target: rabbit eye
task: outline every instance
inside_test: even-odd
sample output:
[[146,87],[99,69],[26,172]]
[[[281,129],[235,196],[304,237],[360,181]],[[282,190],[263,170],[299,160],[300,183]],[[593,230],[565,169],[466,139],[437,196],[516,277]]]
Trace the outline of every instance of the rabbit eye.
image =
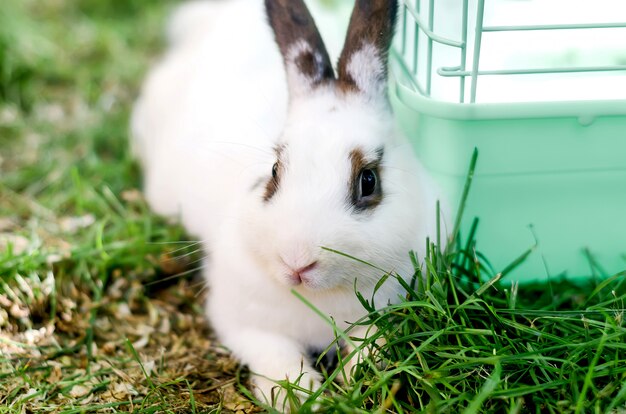
[[280,179],[279,172],[280,166],[278,162],[275,162],[272,167],[272,178],[267,182],[263,198],[266,202],[270,200],[274,195],[278,189]]
[[263,195],[263,199],[265,202],[269,202],[278,190],[283,169],[284,165],[281,161],[281,156],[286,146],[285,144],[279,144],[274,148],[275,156],[276,154],[275,162],[272,167],[271,176],[267,181],[265,187],[265,191]]
[[375,207],[382,201],[382,193],[378,170],[377,167],[363,168],[356,178],[354,183],[353,204],[356,208],[357,211],[364,211]]
[[373,210],[382,202],[383,196],[381,177],[381,166],[383,154],[383,149],[381,148],[375,151],[377,158],[373,160],[366,158],[364,152],[357,148],[350,153],[351,172],[350,177],[350,185],[348,201],[352,206],[354,212],[359,213]]
[[364,169],[360,175],[360,197],[366,197],[371,196],[375,192],[377,183],[377,177],[375,172],[371,169]]

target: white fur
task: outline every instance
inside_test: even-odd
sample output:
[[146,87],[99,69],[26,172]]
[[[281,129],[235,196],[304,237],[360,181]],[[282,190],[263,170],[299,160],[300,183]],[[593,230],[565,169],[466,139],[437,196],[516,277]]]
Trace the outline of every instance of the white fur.
[[167,38],[172,48],[185,42],[191,38],[198,38],[202,37],[202,32],[206,30],[207,25],[212,25],[220,16],[221,7],[218,3],[229,0],[212,0],[212,2],[217,4],[208,4],[206,0],[188,0],[183,7],[179,7],[174,10],[169,20],[167,28]]
[[[220,339],[258,376],[253,377],[257,396],[269,398],[275,380],[296,380],[303,370],[302,386],[319,386],[319,376],[303,356],[308,347],[324,348],[334,339],[332,328],[290,292],[293,288],[344,328],[365,314],[354,293],[354,280],[365,297],[369,297],[382,272],[322,249],[328,246],[409,278],[413,274],[408,253],[413,248],[423,257],[426,236],[433,233],[435,221],[435,195],[407,140],[397,131],[384,99],[373,101],[358,95],[345,95],[329,86],[319,87],[306,96],[291,101],[289,107],[283,64],[259,1],[231,0],[225,3],[204,3],[221,17],[182,38],[148,77],[134,112],[132,124],[134,149],[144,168],[145,193],[153,209],[162,214],[180,217],[187,230],[203,239],[210,258],[205,272],[210,288],[206,311]],[[370,157],[383,145],[385,151],[381,172],[384,201],[371,212],[355,213],[349,208],[350,152],[357,147]],[[285,144],[279,191],[266,203],[261,199],[275,159],[272,148],[278,142]],[[290,268],[302,267],[315,260],[319,261],[306,285],[293,286],[287,275]],[[376,303],[381,306],[398,300],[401,289],[391,280],[377,294]],[[329,51],[337,53],[341,46],[328,41]],[[365,54],[353,65],[367,67]]]
[[354,80],[360,91],[365,91],[375,97],[382,95],[384,86],[383,77],[384,73],[379,54],[377,50],[372,44],[364,43],[350,58],[347,65],[347,70]]

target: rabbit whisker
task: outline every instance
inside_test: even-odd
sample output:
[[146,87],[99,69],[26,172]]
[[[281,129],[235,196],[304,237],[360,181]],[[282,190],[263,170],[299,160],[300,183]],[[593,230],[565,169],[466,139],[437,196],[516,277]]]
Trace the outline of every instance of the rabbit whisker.
[[[163,262],[167,262],[176,261],[182,259],[186,257],[192,256],[198,253],[203,251],[203,249],[202,248],[198,248],[186,253],[178,255],[172,256],[167,257],[161,260]],[[175,253],[173,252],[168,252],[171,253]]]
[[178,278],[183,277],[203,269],[205,268],[204,264],[203,266],[200,266],[177,273],[178,274],[171,275],[161,279],[152,281],[144,284],[144,286],[149,286],[153,285]]
[[195,245],[202,243],[202,241],[201,241],[181,240],[183,241],[174,241],[154,242],[146,242],[146,244],[153,245],[159,245],[178,244],[187,244],[189,245],[181,248],[182,249]]
[[209,255],[205,255],[200,257],[199,258],[192,261],[188,264],[190,265],[202,262],[210,257]]
[[193,286],[202,286],[194,295],[194,297],[198,298],[201,295],[208,289],[210,288],[209,284],[205,281],[201,281],[197,283]]

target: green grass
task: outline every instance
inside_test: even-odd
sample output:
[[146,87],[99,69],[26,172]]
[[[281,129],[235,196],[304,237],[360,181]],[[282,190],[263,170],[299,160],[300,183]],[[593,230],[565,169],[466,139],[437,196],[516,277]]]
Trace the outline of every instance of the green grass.
[[[173,1],[41,0],[4,0],[0,9],[0,413],[44,412],[251,412],[260,410],[246,398],[246,374],[214,339],[202,318],[200,283],[194,276],[201,255],[198,244],[185,241],[183,230],[152,215],[138,192],[141,177],[127,150],[128,114],[145,70],[160,49],[164,18]],[[624,325],[625,273],[600,281],[589,281],[580,286],[566,280],[518,287],[507,282],[509,268],[493,270],[487,259],[474,250],[473,233],[457,239],[446,252],[431,243],[428,256],[417,260],[415,284],[406,286],[406,301],[379,312],[373,309],[368,298],[361,298],[370,315],[362,323],[374,323],[379,331],[363,345],[375,347],[372,357],[359,365],[352,384],[340,386],[330,380],[340,374],[335,371],[315,399],[325,410],[340,412],[517,412],[626,413],[626,329]],[[312,399],[299,408],[305,413],[312,405]],[[372,341],[383,336],[386,343]]]
[[164,279],[197,260],[198,246],[192,243],[173,244],[184,237],[181,229],[152,215],[138,193],[139,173],[128,152],[127,137],[129,112],[145,70],[160,48],[163,22],[171,2],[86,0],[68,1],[3,0],[0,10],[0,413],[101,411],[186,412],[193,406],[199,411],[223,408],[250,407],[238,393],[233,379],[239,368],[213,338],[203,322],[198,282],[189,278]]
[[[626,413],[626,327],[624,322],[626,293],[626,270],[599,282],[593,279],[576,283],[564,279],[521,285],[506,283],[506,275],[532,253],[532,247],[500,272],[494,272],[488,261],[474,250],[473,232],[462,244],[456,223],[452,245],[443,251],[433,243],[429,243],[428,253],[423,262],[415,260],[415,275],[411,284],[399,280],[405,286],[406,298],[400,303],[378,311],[371,300],[358,296],[370,315],[355,324],[375,325],[377,331],[366,339],[343,335],[343,339],[374,349],[372,358],[359,364],[350,387],[342,388],[329,381],[324,385],[333,392],[327,399],[317,393],[300,408],[305,413],[314,401],[329,411],[352,412],[502,413]],[[466,190],[470,187],[473,170],[471,165]],[[334,371],[329,378],[342,374]]]
[[[618,408],[626,411],[626,328],[623,324],[625,291],[623,284],[626,273],[618,275],[597,286],[577,286],[566,281],[555,282],[551,288],[559,294],[550,295],[544,284],[533,286],[505,286],[498,282],[500,274],[485,282],[472,277],[459,279],[452,263],[464,260],[465,254],[454,253],[451,257],[440,256],[436,250],[426,263],[433,263],[432,268],[424,271],[425,285],[416,290],[407,285],[407,301],[390,307],[383,312],[372,311],[368,320],[374,323],[388,343],[380,347],[375,366],[364,364],[357,376],[360,387],[345,396],[344,404],[376,408],[384,400],[396,412],[410,412],[416,409],[427,412],[570,412],[574,413],[605,412]],[[443,269],[437,270],[435,263],[442,263]]]

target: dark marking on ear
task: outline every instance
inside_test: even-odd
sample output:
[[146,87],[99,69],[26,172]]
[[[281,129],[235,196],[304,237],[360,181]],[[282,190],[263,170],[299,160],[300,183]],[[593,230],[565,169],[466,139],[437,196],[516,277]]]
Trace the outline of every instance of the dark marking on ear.
[[[377,94],[383,92],[387,77],[388,55],[397,19],[398,0],[356,0],[343,49],[338,62],[338,87],[345,92],[360,92],[368,94]],[[368,56],[374,58],[368,65],[351,65],[351,61],[359,52],[363,52],[368,47],[375,52],[375,56]]]
[[[324,60],[325,58],[317,51],[305,51],[294,57],[294,62],[296,66],[303,75],[305,75],[311,84],[311,86],[315,86],[326,81],[330,81],[334,79],[334,73],[332,67],[327,64]],[[329,59],[327,55],[325,59]]]
[[263,202],[269,202],[276,193],[278,191],[284,167],[284,165],[281,159],[283,151],[285,147],[284,143],[274,147],[274,151],[276,154],[276,161],[272,168],[271,175],[267,181],[265,187],[265,191],[263,195]]
[[[376,158],[372,160],[367,159],[363,151],[359,148],[352,150],[349,157],[350,158],[351,168],[349,188],[349,202],[356,212],[362,212],[372,210],[382,202],[383,198],[383,193],[381,179],[381,164],[384,154],[384,148],[380,147],[375,150]],[[370,170],[375,173],[376,180],[376,184],[373,193],[365,197],[361,197],[361,177],[364,170]]]
[[[307,90],[325,82],[334,80],[334,73],[331,62],[322,39],[312,17],[303,0],[265,0],[266,11],[270,25],[274,32],[276,41],[282,55],[287,72],[290,93],[292,94]],[[294,71],[304,77],[305,85],[298,83],[299,79],[291,79],[290,71]]]

